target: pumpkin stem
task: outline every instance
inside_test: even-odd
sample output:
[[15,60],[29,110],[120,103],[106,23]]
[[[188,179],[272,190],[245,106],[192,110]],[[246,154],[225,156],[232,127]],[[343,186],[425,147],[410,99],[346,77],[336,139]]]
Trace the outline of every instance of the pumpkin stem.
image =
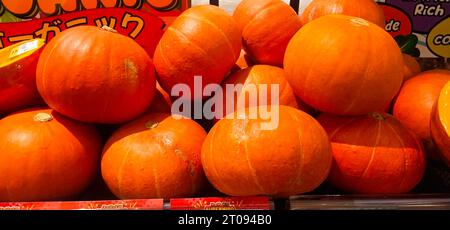
[[375,112],[370,115],[377,120],[382,121],[386,120],[386,118],[381,114],[377,112]]
[[159,124],[158,122],[154,123],[156,122],[150,122],[152,121],[148,122],[145,124],[145,127],[149,129],[153,129],[157,127]]
[[47,113],[39,113],[34,116],[34,121],[41,122],[48,122],[52,120],[53,120],[53,116]]
[[107,26],[102,26],[101,29],[102,29],[109,32],[116,33],[117,33],[117,31]]

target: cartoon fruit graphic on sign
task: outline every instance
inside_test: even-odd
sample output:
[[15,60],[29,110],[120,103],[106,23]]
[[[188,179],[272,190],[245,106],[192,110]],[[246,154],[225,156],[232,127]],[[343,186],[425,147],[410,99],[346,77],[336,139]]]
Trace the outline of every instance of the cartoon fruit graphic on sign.
[[77,120],[85,122],[113,124],[126,122],[145,112],[151,102],[156,90],[156,81],[153,64],[146,51],[133,40],[106,27],[101,28],[90,26],[79,26],[64,31],[54,38],[44,49],[38,64],[37,73],[37,83],[38,89],[44,100],[49,106],[62,114]]
[[309,105],[323,112],[341,115],[361,115],[376,111],[385,106],[394,98],[401,86],[403,79],[403,58],[398,46],[392,37],[380,27],[360,18],[341,15],[326,15],[303,26],[291,40],[286,51],[284,67],[286,72],[286,77],[297,96]]

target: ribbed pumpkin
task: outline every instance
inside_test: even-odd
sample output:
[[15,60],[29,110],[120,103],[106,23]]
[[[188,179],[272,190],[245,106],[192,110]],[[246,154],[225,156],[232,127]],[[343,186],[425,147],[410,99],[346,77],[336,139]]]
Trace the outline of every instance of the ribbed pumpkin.
[[[277,105],[284,105],[303,110],[310,113],[312,109],[296,98],[296,97],[292,89],[286,80],[284,70],[278,67],[263,65],[255,65],[242,70],[241,70],[233,74],[222,83],[222,89],[224,93],[224,98],[222,106],[218,106],[218,111],[222,111],[222,117],[239,109],[255,106],[272,104],[272,100],[276,101]],[[227,86],[232,86],[238,89],[242,86],[242,89],[231,95],[227,95]],[[277,95],[278,99],[272,99],[272,86],[277,85],[279,92]],[[226,107],[226,102],[234,102],[234,106],[228,111]]]
[[260,64],[264,64],[282,66],[285,51],[289,41],[300,28],[301,24],[300,20],[295,11],[287,4],[280,0],[243,0],[236,8],[233,16],[242,32],[244,47],[248,54]]
[[415,58],[407,54],[403,54],[404,65],[404,69],[403,73],[404,77],[404,81],[406,81],[413,77],[417,75],[421,72],[421,67],[420,65]]
[[15,44],[0,50],[0,114],[16,111],[17,110],[31,105],[39,101],[40,98],[36,86],[36,69],[41,50],[44,44],[44,41],[40,39],[35,39]]
[[182,13],[165,32],[156,49],[154,56],[154,62],[159,78],[159,82],[164,89],[168,92],[177,84],[187,84],[194,93],[194,76],[201,76],[203,85],[214,83],[219,84],[237,61],[241,50],[241,36],[238,28],[232,17],[228,15],[225,11],[215,6],[209,5],[204,5],[191,8]]
[[334,186],[344,191],[352,193],[371,194],[383,194],[406,193],[413,189],[420,181],[424,173],[426,162],[422,146],[418,138],[393,117],[387,114],[373,113],[367,116],[351,117],[342,117],[324,114],[319,116],[318,120],[329,134],[332,143],[333,155],[333,163],[329,178],[330,183]]
[[124,122],[133,119],[142,113],[148,108],[155,93],[156,79],[154,73],[154,68],[151,60],[144,49],[131,39],[107,28],[99,28],[91,26],[81,26],[64,31],[53,39],[44,49],[38,64],[37,75],[37,85],[40,93],[47,104],[52,108],[64,115],[80,121],[111,124]]
[[135,121],[122,127],[114,133],[105,146],[101,165],[103,178],[108,186],[115,195],[123,199],[132,198],[162,198],[185,197],[193,196],[203,184],[205,178],[202,169],[200,154],[203,141],[207,133],[194,121],[187,119],[177,119],[169,114],[156,113],[154,114],[146,115]]
[[383,28],[385,27],[385,17],[383,11],[377,4],[374,0],[313,0],[305,9],[301,16],[301,20],[304,25],[311,21],[320,17],[331,14],[340,14],[362,18],[375,24]]
[[428,150],[431,149],[432,145],[430,130],[430,125],[432,109],[434,104],[438,98],[441,90],[448,81],[450,81],[450,71],[444,70],[433,70],[424,72],[405,82],[394,105],[393,114],[401,123],[412,131],[421,138]]
[[34,109],[16,113],[0,120],[0,201],[38,201],[59,200],[72,197],[84,191],[97,175],[98,166],[101,149],[101,141],[97,131],[93,127],[70,120],[49,109]]
[[431,135],[435,145],[436,145],[439,150],[438,154],[441,160],[450,168],[450,133],[449,129],[450,125],[450,107],[449,109],[450,101],[450,81],[441,90],[437,101],[434,106],[431,118]]
[[[316,120],[302,111],[286,106],[261,106],[238,111],[219,121],[209,133],[202,147],[202,162],[204,170],[209,180],[216,189],[228,195],[239,196],[264,195],[272,195],[278,197],[283,197],[312,191],[326,179],[330,168],[332,159],[330,142],[326,133]],[[255,108],[260,111],[259,116],[255,116],[254,112]],[[274,126],[268,125],[272,121]],[[262,119],[267,116],[271,118]]]
[[313,21],[302,27],[290,42],[286,52],[284,65],[287,79],[294,91],[304,102],[317,109],[324,112],[341,115],[363,115],[381,108],[390,102],[399,90],[403,80],[403,59],[399,47],[391,36],[381,28],[362,19],[343,15],[327,15]]

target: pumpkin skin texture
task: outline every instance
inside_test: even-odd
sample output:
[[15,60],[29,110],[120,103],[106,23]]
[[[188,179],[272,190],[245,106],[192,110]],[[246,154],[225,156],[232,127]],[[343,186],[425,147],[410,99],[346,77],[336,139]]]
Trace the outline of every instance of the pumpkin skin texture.
[[432,149],[432,143],[430,129],[431,116],[433,105],[437,100],[442,89],[447,82],[450,81],[450,71],[444,70],[432,70],[424,72],[413,78],[405,82],[394,105],[393,114],[402,124],[416,134],[424,143],[427,148],[425,149]]
[[406,81],[417,75],[421,72],[421,68],[420,65],[415,58],[407,54],[403,54],[404,64],[404,81]]
[[278,66],[283,66],[284,55],[288,42],[301,27],[301,22],[295,11],[287,4],[279,0],[243,0],[235,9],[233,16],[242,32],[242,36],[245,50],[257,63]]
[[103,178],[108,186],[115,195],[123,199],[130,199],[188,197],[196,194],[205,181],[200,158],[201,147],[206,134],[202,127],[190,119],[176,119],[169,114],[157,113],[144,116],[122,127],[114,133],[104,148],[101,165]]
[[[400,88],[403,81],[403,69],[398,67],[404,66],[403,59],[399,47],[391,36],[381,28],[362,19],[343,15],[327,15],[313,21],[302,27],[292,39],[288,46],[285,57],[285,69],[287,79],[297,96],[309,105],[323,112],[340,115],[362,115],[381,109],[392,100]],[[378,52],[382,49],[386,52]]]
[[340,14],[357,17],[364,19],[373,23],[383,28],[385,27],[385,17],[383,11],[377,4],[374,0],[313,0],[305,9],[301,16],[301,21],[303,25],[304,25],[320,17],[331,14]]
[[[37,65],[42,48],[44,45],[44,41],[40,39],[33,39],[35,40],[26,41],[10,46],[0,50],[0,114],[4,114],[16,111],[39,102],[40,98],[36,85],[36,71]],[[36,44],[35,48],[15,57],[10,54],[20,47],[26,46],[31,44]]]
[[[202,164],[207,177],[214,187],[223,193],[234,196],[271,195],[277,197],[285,197],[311,191],[320,185],[327,177],[331,164],[331,147],[326,133],[316,120],[302,111],[286,106],[260,106],[238,111],[219,121],[210,131],[202,147]],[[262,124],[268,121],[257,116],[252,118],[250,110],[256,108],[263,111],[279,110],[279,125],[274,129],[262,129]]]
[[[271,85],[278,85],[279,89],[278,100],[278,105],[284,105],[299,109],[306,112],[310,112],[313,110],[304,103],[297,99],[292,89],[286,80],[284,70],[278,67],[263,65],[254,65],[254,66],[241,70],[233,74],[222,83],[222,88],[223,92],[227,92],[226,89],[227,85],[231,85],[235,86],[242,83],[242,90],[238,91],[233,97],[229,97],[225,93],[222,105],[226,105],[227,101],[234,99],[234,110],[227,111],[226,107],[222,107],[223,117],[237,110],[253,106],[258,106],[271,104],[271,98],[272,94],[271,89]],[[256,89],[257,98],[250,98],[249,95],[254,95],[253,89]],[[267,92],[263,93],[264,88],[259,88],[262,86],[267,86]],[[251,103],[251,101],[255,100],[256,104]],[[260,97],[261,93],[265,97]]]
[[[156,49],[154,56],[154,62],[159,77],[158,80],[161,85],[167,92],[171,92],[172,88],[178,84],[187,84],[194,93],[194,76],[202,76],[202,80],[203,86],[214,83],[219,84],[225,77],[238,59],[242,45],[240,32],[233,18],[217,6],[205,5],[191,8],[182,13],[167,30],[162,37]],[[202,99],[192,95],[190,99]]]
[[418,138],[391,116],[386,114],[377,113],[373,113],[367,116],[349,117],[341,117],[327,114],[323,114],[318,117],[318,120],[329,134],[331,140],[333,152],[333,163],[329,177],[329,181],[333,186],[346,192],[364,194],[389,194],[406,193],[413,189],[420,181],[424,174],[426,162],[422,146]]
[[84,190],[97,177],[99,159],[101,150],[101,139],[94,127],[76,122],[62,116],[50,109],[33,109],[13,114],[0,120],[0,145],[2,150],[0,154],[0,201],[43,201],[60,200],[66,198],[71,198]]
[[151,60],[146,51],[130,38],[107,29],[98,28],[93,26],[80,26],[65,31],[50,41],[43,51],[37,67],[37,85],[40,93],[47,104],[60,113],[74,119],[85,122],[108,124],[122,123],[135,118],[147,110],[155,93],[156,79],[154,73],[154,67]]
[[439,158],[450,168],[450,132],[448,128],[450,125],[450,111],[449,106],[450,96],[450,83],[447,83],[441,90],[437,101],[434,106],[431,117],[431,134],[433,141],[435,145],[439,150],[437,153]]

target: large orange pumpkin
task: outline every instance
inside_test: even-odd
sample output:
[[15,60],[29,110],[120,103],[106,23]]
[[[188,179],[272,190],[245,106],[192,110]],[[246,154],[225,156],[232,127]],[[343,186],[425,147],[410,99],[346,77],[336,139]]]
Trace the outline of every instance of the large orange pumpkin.
[[450,71],[444,70],[433,70],[424,72],[405,82],[398,96],[394,105],[393,114],[401,123],[412,131],[423,140],[427,149],[431,149],[432,145],[430,130],[431,113],[434,104],[438,98],[441,90],[448,81],[450,81]]
[[[202,147],[202,164],[208,179],[216,189],[228,195],[239,196],[262,195],[271,195],[283,197],[311,191],[320,185],[327,177],[331,164],[332,159],[330,142],[326,133],[316,120],[302,111],[286,106],[259,106],[238,111],[219,121],[209,133]],[[261,112],[256,117],[255,108]],[[269,122],[274,122],[275,126],[270,126]],[[269,119],[262,118],[267,116]]]
[[421,67],[417,60],[413,57],[407,54],[403,54],[404,66],[404,81],[406,81],[413,77],[417,75],[421,72]]
[[[284,70],[278,67],[263,65],[256,65],[243,69],[233,74],[222,83],[222,89],[224,93],[223,102],[218,107],[216,111],[221,111],[220,118],[239,109],[255,106],[272,104],[272,86],[274,85],[278,87],[279,93],[275,96],[279,97],[276,101],[277,105],[283,105],[290,106],[294,108],[300,109],[306,112],[311,112],[311,108],[296,98],[296,97],[292,89],[286,80]],[[233,94],[227,95],[227,89],[230,85],[234,87],[238,90]],[[234,102],[234,106],[228,110],[226,103],[229,102]],[[237,86],[243,86],[241,88]]]
[[407,193],[417,185],[423,176],[426,164],[425,157],[422,146],[418,138],[393,117],[387,114],[375,113],[371,113],[370,115],[357,117],[342,117],[325,114],[319,115],[318,120],[329,134],[332,143],[333,155],[333,163],[329,178],[330,183],[341,190],[352,193],[373,194]]
[[377,4],[374,0],[313,0],[305,9],[301,16],[301,20],[304,25],[311,21],[320,17],[331,14],[340,14],[362,18],[375,24],[383,28],[385,27],[385,17],[383,11]]
[[[171,92],[172,88],[177,84],[187,84],[191,90],[191,95],[194,95],[194,76],[201,76],[203,85],[214,83],[219,85],[236,62],[239,56],[241,48],[241,36],[238,28],[232,17],[228,15],[225,11],[215,6],[207,5],[190,8],[177,18],[164,34],[157,47],[154,56],[154,62],[159,78],[159,83],[167,92]],[[193,96],[191,97],[195,99],[202,99]]]
[[369,22],[359,18],[342,15],[327,15],[313,21],[302,27],[290,42],[285,55],[285,69],[287,79],[294,91],[304,102],[321,111],[341,115],[361,115],[378,110],[390,102],[399,90],[403,80],[403,60],[401,52],[397,44],[389,34],[381,28]]
[[263,64],[282,66],[285,51],[289,41],[300,28],[301,24],[300,20],[295,11],[287,4],[280,0],[243,0],[236,8],[233,16],[241,29],[245,49],[249,55],[255,59],[258,63]]
[[10,46],[0,50],[0,114],[8,113],[33,104],[39,101],[39,95],[36,86],[36,69],[41,50],[44,44],[44,41],[40,39],[33,39],[35,40],[26,41]]
[[449,109],[450,101],[450,81],[441,89],[437,102],[435,103],[431,118],[431,135],[433,140],[439,151],[438,153],[441,160],[450,168],[450,129],[449,131],[450,123],[450,107]]
[[60,200],[66,198],[72,198],[84,190],[93,180],[97,176],[99,159],[101,150],[101,141],[97,131],[93,127],[70,120],[49,109],[34,109],[16,113],[0,120],[0,201],[35,201]]
[[99,28],[91,26],[81,26],[64,31],[53,39],[44,49],[38,64],[37,75],[37,83],[38,89],[44,100],[50,107],[63,114],[74,119],[86,122],[105,123],[111,124],[124,122],[134,118],[144,112],[148,108],[155,93],[156,79],[154,73],[154,68],[151,60],[144,49],[131,39],[107,28]]
[[204,181],[204,176],[200,156],[201,147],[206,134],[200,125],[189,119],[177,119],[169,114],[155,113],[143,117],[131,123],[124,126],[114,133],[105,146],[101,165],[103,178],[108,186],[115,195],[121,198],[161,198],[188,197],[196,194]]

